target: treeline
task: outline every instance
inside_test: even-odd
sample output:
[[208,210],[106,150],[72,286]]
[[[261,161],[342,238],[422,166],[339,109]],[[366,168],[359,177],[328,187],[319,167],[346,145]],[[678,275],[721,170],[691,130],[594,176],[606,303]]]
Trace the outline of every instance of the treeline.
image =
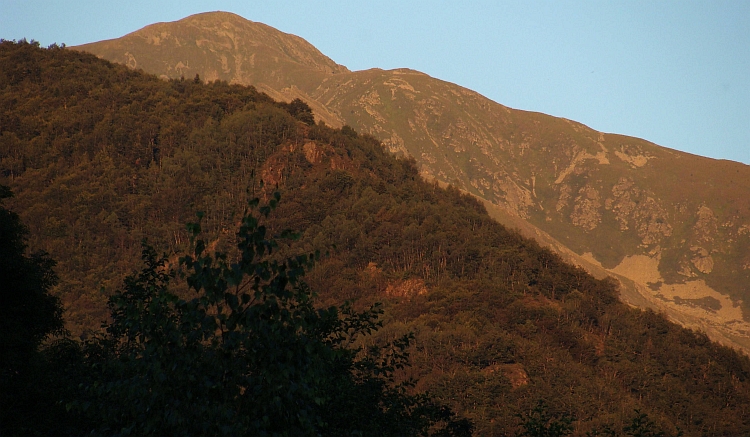
[[512,435],[522,432],[543,399],[550,420],[569,418],[573,434],[627,435],[635,417],[647,414],[652,431],[690,435],[740,435],[750,433],[750,360],[697,334],[668,322],[661,315],[632,309],[618,302],[615,283],[595,279],[532,242],[492,221],[478,202],[452,188],[445,190],[421,180],[413,161],[394,159],[372,138],[346,127],[337,130],[313,122],[306,104],[279,104],[251,88],[190,80],[166,81],[58,47],[41,49],[30,43],[0,43],[0,183],[9,185],[17,195],[5,202],[30,227],[29,247],[48,251],[58,262],[59,283],[53,291],[65,303],[67,327],[76,335],[91,335],[107,316],[106,303],[128,273],[140,270],[140,242],[145,238],[161,253],[185,253],[191,240],[185,225],[201,210],[210,251],[234,253],[235,233],[249,198],[269,198],[277,188],[283,198],[267,223],[270,233],[296,228],[302,237],[277,251],[279,258],[296,253],[328,252],[305,277],[321,308],[350,301],[355,311],[364,311],[376,302],[383,302],[382,329],[357,341],[358,346],[385,345],[411,333],[410,366],[394,374],[395,382],[416,379],[415,393],[425,391],[474,423],[477,435]]
[[[279,243],[268,235],[264,220],[279,201],[278,192],[267,206],[251,200],[237,233],[237,257],[231,261],[225,253],[207,254],[199,222],[190,224],[191,251],[179,259],[179,269],[172,268],[146,244],[142,252],[143,270],[126,278],[123,289],[111,296],[108,303],[111,319],[94,338],[81,342],[62,337],[40,348],[46,337],[63,334],[60,302],[48,292],[56,280],[52,261],[45,254],[25,255],[26,231],[16,215],[0,205],[0,274],[4,281],[0,296],[0,429],[7,436],[249,436],[354,435],[378,437],[410,435],[471,436],[472,424],[423,394],[410,394],[411,381],[397,382],[394,374],[408,364],[409,335],[380,347],[353,347],[352,342],[380,328],[377,306],[357,313],[346,304],[323,309],[314,307],[310,289],[301,279],[318,255],[299,255],[280,260],[271,258]],[[171,284],[178,277],[190,290],[189,297],[179,298]],[[0,202],[13,194],[4,186],[0,185]]]
[[32,44],[3,43],[0,52],[0,90],[0,127],[0,173],[17,194],[12,202],[31,231],[29,245],[47,250],[58,261],[61,280],[57,293],[66,305],[68,326],[78,334],[81,327],[97,328],[105,315],[106,294],[97,292],[102,287],[110,293],[120,285],[125,274],[136,269],[141,240],[145,238],[163,249],[184,248],[188,238],[183,225],[194,216],[196,209],[208,212],[203,225],[211,231],[231,231],[246,201],[246,188],[252,186],[253,172],[282,141],[302,141],[304,130],[290,113],[309,123],[311,113],[289,104],[277,103],[252,89],[218,82],[206,86],[192,79],[167,82],[55,46],[45,51]]

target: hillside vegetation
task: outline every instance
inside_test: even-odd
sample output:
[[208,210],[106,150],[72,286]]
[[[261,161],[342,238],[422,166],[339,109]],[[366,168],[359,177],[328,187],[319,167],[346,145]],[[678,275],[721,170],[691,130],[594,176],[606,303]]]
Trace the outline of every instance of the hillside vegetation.
[[662,312],[685,326],[702,330],[715,340],[750,352],[750,323],[746,318],[750,299],[750,166],[700,157],[665,148],[637,138],[598,132],[574,121],[506,107],[470,90],[410,69],[350,71],[332,61],[303,39],[224,11],[194,15],[175,22],[150,25],[118,39],[91,43],[75,48],[166,78],[194,77],[252,86],[280,100],[302,99],[312,107],[317,118],[336,128],[347,124],[382,141],[395,154],[414,157],[421,174],[456,187],[492,203],[508,218],[505,223],[518,223],[534,237],[592,273],[604,271],[621,281],[623,299],[633,305]]
[[[552,420],[571,418],[575,436],[606,429],[626,430],[636,414],[647,413],[655,428],[674,434],[679,427],[687,435],[742,435],[750,432],[750,359],[674,324],[655,312],[635,310],[618,301],[615,282],[595,279],[544,248],[493,221],[478,201],[454,188],[445,189],[422,180],[414,160],[394,158],[376,139],[346,126],[337,130],[312,121],[309,107],[299,102],[279,103],[249,87],[191,79],[167,81],[75,51],[5,41],[0,46],[0,184],[9,185],[16,195],[4,202],[29,227],[29,247],[46,250],[57,263],[58,285],[52,290],[64,303],[67,328],[77,336],[91,336],[107,316],[106,299],[122,287],[124,276],[141,269],[141,241],[145,239],[173,265],[190,249],[190,235],[184,223],[194,221],[196,211],[205,211],[202,221],[210,252],[235,250],[235,233],[250,198],[270,199],[277,189],[282,199],[266,223],[271,234],[294,228],[301,238],[279,248],[278,256],[319,251],[328,252],[305,276],[319,308],[349,302],[357,312],[381,301],[383,328],[359,341],[361,345],[385,345],[412,332],[411,366],[397,373],[396,380],[416,379],[415,392],[425,392],[474,422],[477,435],[514,435],[542,399]],[[178,293],[189,293],[187,285],[177,283]]]

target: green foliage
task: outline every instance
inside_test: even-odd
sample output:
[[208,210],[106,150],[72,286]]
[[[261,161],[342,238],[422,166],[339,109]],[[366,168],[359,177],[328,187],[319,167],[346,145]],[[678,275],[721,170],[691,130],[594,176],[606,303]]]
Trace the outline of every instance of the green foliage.
[[[88,421],[93,435],[197,435],[373,435],[427,435],[430,430],[447,432],[451,435],[470,435],[471,425],[464,420],[455,420],[450,410],[436,406],[427,396],[407,394],[408,384],[396,384],[392,375],[407,364],[408,337],[395,342],[384,348],[348,348],[358,337],[372,333],[379,327],[377,309],[357,313],[347,306],[319,309],[312,306],[312,294],[301,278],[318,256],[314,254],[279,259],[274,257],[279,243],[269,238],[262,222],[279,200],[278,193],[268,205],[256,208],[260,215],[245,214],[237,236],[237,257],[231,261],[226,253],[207,254],[207,242],[199,238],[200,222],[189,225],[194,243],[192,253],[180,259],[181,273],[194,297],[184,300],[169,289],[172,278],[161,260],[150,246],[143,249],[144,270],[125,280],[125,289],[110,299],[111,320],[106,335],[87,344],[85,351],[89,378],[81,399],[74,399],[69,407]],[[256,199],[249,204],[251,213],[260,202]],[[293,237],[287,231],[281,237]]]
[[[636,437],[666,437],[667,435],[664,431],[660,430],[656,423],[649,419],[647,414],[643,413],[636,409],[631,423],[623,428],[625,435]],[[680,437],[683,433],[679,429],[675,437]]]
[[518,435],[520,437],[560,437],[568,435],[573,431],[572,423],[574,418],[566,415],[559,417],[554,417],[549,414],[547,405],[542,401],[539,401],[537,405],[527,415],[518,415],[522,420],[521,426],[522,430]]
[[311,108],[305,102],[298,98],[294,98],[290,103],[286,104],[280,104],[283,108],[287,110],[292,116],[298,120],[303,122],[308,125],[314,125],[315,123],[314,117]]
[[[616,432],[614,428],[609,424],[604,425],[586,433],[587,437],[616,437],[620,435],[636,437],[667,437],[672,436],[661,429],[654,421],[650,420],[647,414],[642,413],[637,409],[630,423],[622,427],[622,434]],[[679,437],[684,434],[678,427],[675,437]]]
[[615,437],[619,434],[615,431],[610,424],[605,424],[600,427],[596,427],[592,430],[587,432],[586,435],[588,437]]

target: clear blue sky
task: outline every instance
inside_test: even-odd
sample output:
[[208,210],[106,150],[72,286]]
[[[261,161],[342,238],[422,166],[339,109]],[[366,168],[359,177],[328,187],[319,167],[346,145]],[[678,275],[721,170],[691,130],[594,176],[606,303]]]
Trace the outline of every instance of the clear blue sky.
[[118,37],[155,22],[177,20],[191,14],[213,10],[229,11],[305,38],[333,60],[354,70],[376,67],[387,69],[406,67],[470,88],[500,103],[515,108],[536,111],[579,121],[597,130],[640,137],[660,145],[710,157],[750,163],[750,1],[631,0],[625,1],[390,1],[251,0],[202,2],[198,1],[0,0],[0,39],[34,39],[46,46],[54,42],[73,45]]

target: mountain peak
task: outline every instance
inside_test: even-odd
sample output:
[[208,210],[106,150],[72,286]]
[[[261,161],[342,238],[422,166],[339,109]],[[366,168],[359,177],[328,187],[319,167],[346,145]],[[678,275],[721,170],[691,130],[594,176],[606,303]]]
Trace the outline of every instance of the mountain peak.
[[236,84],[251,85],[278,100],[290,101],[295,98],[301,98],[309,103],[319,120],[333,126],[342,126],[341,118],[308,97],[305,90],[314,89],[327,77],[350,72],[347,68],[331,60],[303,38],[282,32],[265,24],[251,21],[233,13],[218,11],[192,15],[177,21],[152,24],[120,38],[81,45],[73,48],[92,53],[99,57],[156,74],[165,79],[193,78],[197,74],[205,81],[221,80]]
[[194,14],[187,17],[177,21],[189,21],[197,19],[211,19],[218,20],[222,21],[231,20],[238,22],[253,22],[237,14],[230,12],[216,10],[218,11],[213,11]]
[[[140,68],[146,71],[165,71],[168,78],[190,77],[198,73],[206,80],[224,80],[235,83],[262,83],[269,78],[255,76],[259,69],[253,68],[257,62],[270,67],[263,70],[274,73],[268,76],[277,76],[283,72],[304,70],[325,75],[349,72],[347,68],[334,62],[301,37],[285,33],[265,24],[251,21],[233,13],[217,11],[197,14],[172,22],[155,23],[131,33],[121,38],[81,45],[77,49],[91,52],[100,57],[116,60],[133,68]],[[276,79],[272,86],[287,85],[282,77]],[[153,55],[139,56],[147,47]]]

